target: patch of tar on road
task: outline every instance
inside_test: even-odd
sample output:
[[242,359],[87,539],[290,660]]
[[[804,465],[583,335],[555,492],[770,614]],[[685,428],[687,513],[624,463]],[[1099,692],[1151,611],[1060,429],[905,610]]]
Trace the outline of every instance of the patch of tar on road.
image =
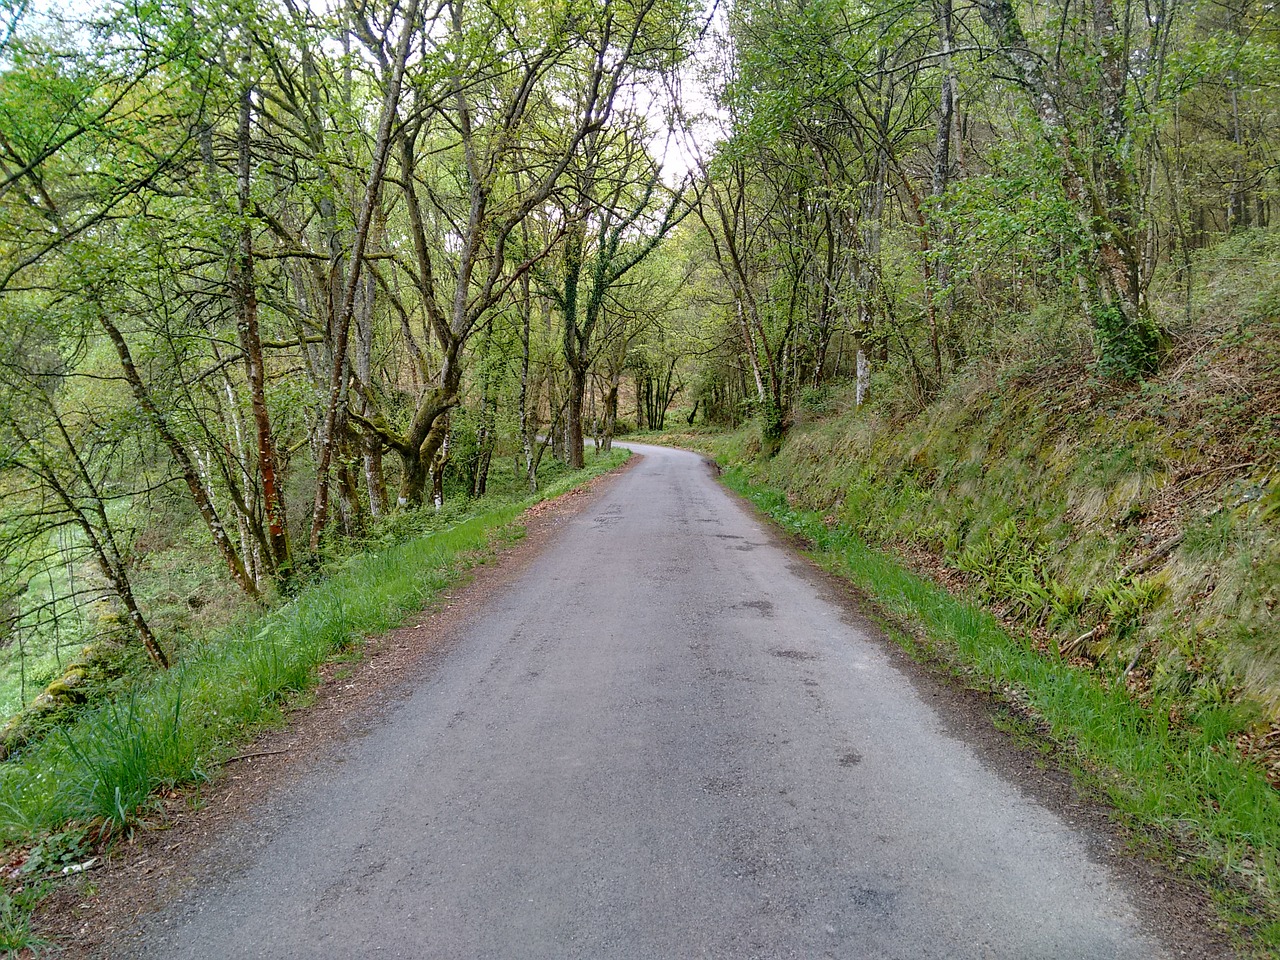
[[770,652],[775,657],[796,662],[811,661],[821,659],[819,655],[801,650],[791,649],[775,649]]
[[747,541],[745,542],[729,546],[729,550],[740,552],[751,552],[762,546],[767,546],[767,544],[748,541],[743,536],[736,534],[716,533],[711,535],[715,538],[728,541]]
[[703,680],[723,682],[727,681],[747,685],[766,685],[768,680],[754,673],[724,668],[708,667],[703,668],[700,675]]
[[709,794],[719,796],[729,794],[739,789],[744,781],[740,774],[728,774],[730,775],[713,776],[705,778],[702,783],[702,790]]
[[623,512],[621,504],[616,504],[607,508],[598,515],[591,518],[591,522],[596,529],[605,529],[617,523],[623,519]]
[[884,916],[890,916],[894,911],[894,906],[898,896],[897,891],[865,887],[856,887],[849,892],[849,898],[852,903],[866,911],[880,914]]

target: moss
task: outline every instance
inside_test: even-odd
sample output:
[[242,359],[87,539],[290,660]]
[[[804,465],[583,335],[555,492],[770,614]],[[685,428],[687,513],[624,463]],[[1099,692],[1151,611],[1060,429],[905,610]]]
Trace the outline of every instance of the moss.
[[67,703],[76,703],[83,702],[87,696],[87,692],[84,688],[85,672],[83,667],[74,667],[67,670],[62,676],[55,680],[46,687],[45,693],[56,701]]
[[143,651],[106,642],[84,647],[76,660],[67,665],[61,674],[50,680],[42,691],[21,711],[9,719],[0,731],[0,760],[7,759],[53,728],[72,721],[83,708],[118,694],[138,676],[151,670]]

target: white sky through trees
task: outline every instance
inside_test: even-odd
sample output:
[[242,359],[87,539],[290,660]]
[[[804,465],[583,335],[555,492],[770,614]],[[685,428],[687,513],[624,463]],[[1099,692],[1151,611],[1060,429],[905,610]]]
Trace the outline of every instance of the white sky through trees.
[[[652,79],[649,86],[634,89],[634,109],[647,117],[651,134],[650,149],[663,168],[663,180],[675,187],[708,160],[715,144],[724,137],[723,124],[710,87],[716,38],[724,29],[724,10],[716,0],[711,0],[699,15],[700,35],[693,51],[673,79]],[[55,30],[73,36],[78,26],[114,6],[103,0],[0,0],[0,40],[5,39],[13,23],[38,31]],[[333,5],[325,0],[307,0],[308,6],[318,13],[328,13]],[[0,49],[0,66],[5,61]]]

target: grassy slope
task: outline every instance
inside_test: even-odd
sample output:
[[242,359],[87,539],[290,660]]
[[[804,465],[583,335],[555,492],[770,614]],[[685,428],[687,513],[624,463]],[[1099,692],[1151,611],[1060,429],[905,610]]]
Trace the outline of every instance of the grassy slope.
[[1056,743],[1087,785],[1106,797],[1132,828],[1210,884],[1225,914],[1264,951],[1280,947],[1280,798],[1256,766],[1241,758],[1231,745],[1235,726],[1231,711],[1201,712],[1189,722],[1172,722],[1169,702],[1145,703],[1128,689],[1049,653],[1025,634],[1009,629],[979,603],[963,600],[929,578],[913,572],[890,552],[869,546],[858,535],[821,512],[796,508],[783,490],[753,481],[751,469],[738,466],[725,473],[725,481],[785,528],[809,541],[816,561],[859,586],[887,616],[886,631],[916,657],[946,663],[967,682],[984,687],[1006,702],[1017,727],[1037,739]]
[[1084,370],[990,373],[967,381],[918,416],[903,421],[846,411],[794,430],[780,454],[755,471],[760,480],[787,489],[798,503],[821,510],[875,542],[924,551],[966,577],[968,585],[1008,619],[1046,631],[1067,651],[1080,655],[1112,677],[1126,670],[1142,692],[1178,695],[1195,707],[1248,702],[1266,719],[1280,718],[1280,674],[1274,611],[1280,577],[1280,537],[1262,496],[1277,465],[1276,436],[1186,439],[1184,430],[1202,431],[1210,418],[1193,402],[1171,416],[1153,413],[1145,392],[1118,394],[1083,382]]

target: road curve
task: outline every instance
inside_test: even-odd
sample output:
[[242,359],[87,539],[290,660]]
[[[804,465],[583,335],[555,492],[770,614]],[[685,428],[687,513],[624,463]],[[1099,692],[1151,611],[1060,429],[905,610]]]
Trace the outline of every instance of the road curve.
[[954,737],[874,638],[816,589],[803,564],[715,483],[700,457],[686,452],[636,446],[644,458],[571,521],[507,592],[491,599],[413,692],[336,762],[323,764],[226,844],[247,843],[236,867],[160,912],[129,949],[145,958],[636,958],[845,958],[1070,960],[1172,957],[1141,925],[1126,894],[1068,825],[983,764],[972,748]]

